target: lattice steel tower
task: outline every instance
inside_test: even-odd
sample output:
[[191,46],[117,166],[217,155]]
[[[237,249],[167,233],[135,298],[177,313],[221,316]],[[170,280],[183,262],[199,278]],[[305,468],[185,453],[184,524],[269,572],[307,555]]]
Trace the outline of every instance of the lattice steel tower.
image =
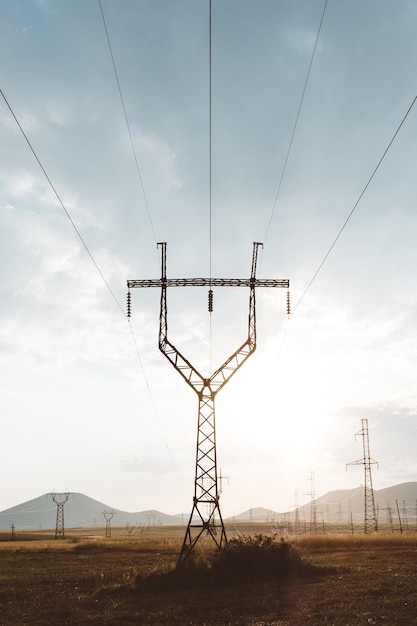
[[363,451],[364,455],[362,459],[352,462],[346,465],[364,465],[365,482],[364,487],[364,533],[375,532],[378,530],[377,524],[377,520],[372,480],[371,465],[376,463],[378,467],[377,461],[373,460],[370,455],[368,423],[368,419],[362,419],[362,428],[359,432],[355,434],[355,440],[358,435],[363,437]]
[[115,514],[115,511],[106,512],[108,511],[103,511],[103,515],[106,521],[105,536],[107,538],[111,538],[111,521],[116,513]]
[[58,539],[58,537],[65,538],[64,513],[64,506],[68,499],[70,494],[67,492],[65,493],[53,493],[49,494],[52,498],[57,507],[56,524],[55,535],[55,539]]
[[310,534],[317,534],[318,531],[317,526],[317,520],[316,499],[315,484],[314,471],[311,471],[309,480],[311,484],[311,488],[309,493],[310,497]]
[[[159,349],[198,396],[198,423],[193,505],[179,558],[178,564],[190,553],[205,531],[212,539],[218,548],[227,546],[227,538],[219,504],[220,492],[217,465],[215,417],[215,398],[217,394],[256,349],[255,287],[289,287],[289,281],[282,279],[256,279],[256,272],[258,248],[263,245],[255,241],[253,248],[251,274],[249,279],[222,279],[210,278],[168,279],[166,275],[166,242],[157,244],[162,248],[162,272],[161,279],[151,280],[127,280],[128,288],[161,287],[159,337]],[[249,287],[248,336],[242,345],[208,378],[204,377],[181,353],[168,339],[167,304],[167,287],[184,287],[187,286],[209,286],[209,311],[213,311],[213,296],[212,287]],[[128,317],[130,317],[130,309],[131,297],[128,291]]]

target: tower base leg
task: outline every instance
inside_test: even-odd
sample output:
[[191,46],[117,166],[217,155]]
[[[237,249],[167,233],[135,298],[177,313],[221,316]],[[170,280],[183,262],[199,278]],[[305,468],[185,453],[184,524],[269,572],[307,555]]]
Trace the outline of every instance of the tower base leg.
[[[187,527],[184,539],[177,563],[177,568],[184,562],[193,550],[196,544],[204,534],[212,539],[216,547],[219,549],[227,548],[228,545],[226,532],[218,502],[199,501],[194,503]],[[211,506],[211,512],[209,516],[204,516],[200,510],[202,506]]]

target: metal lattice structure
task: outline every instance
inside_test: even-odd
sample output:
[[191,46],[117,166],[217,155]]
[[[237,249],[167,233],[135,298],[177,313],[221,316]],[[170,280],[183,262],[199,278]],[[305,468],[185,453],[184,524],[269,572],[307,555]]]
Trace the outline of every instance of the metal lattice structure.
[[309,480],[311,484],[311,488],[309,493],[310,497],[310,534],[317,534],[318,530],[317,525],[317,520],[316,499],[315,484],[314,471],[311,471]]
[[362,436],[363,444],[363,458],[348,464],[349,465],[364,465],[364,479],[365,477],[364,490],[364,533],[376,532],[378,528],[372,479],[371,464],[378,464],[377,461],[373,460],[370,455],[370,450],[368,424],[368,419],[361,419],[362,428],[359,432],[355,434],[355,440],[357,436]]
[[105,511],[102,513],[106,521],[105,536],[107,538],[111,538],[111,521],[116,513],[113,511],[110,512]]
[[[148,280],[127,280],[128,289],[134,288],[161,287],[159,337],[159,349],[198,396],[198,423],[193,505],[179,558],[178,564],[191,552],[202,535],[206,533],[211,537],[218,548],[227,547],[227,538],[219,504],[220,493],[221,489],[217,467],[215,412],[215,398],[218,393],[256,349],[256,326],[255,287],[272,287],[289,288],[289,281],[282,279],[269,279],[261,280],[256,278],[256,270],[258,249],[262,244],[255,242],[253,248],[251,274],[249,279],[186,278],[182,279],[168,279],[166,273],[166,242],[157,244],[162,250],[162,273],[160,279]],[[167,302],[167,287],[209,286],[209,312],[213,308],[212,287],[249,287],[248,337],[239,348],[208,378],[203,376],[168,339]],[[128,297],[128,316],[130,316],[130,291]]]
[[70,493],[66,492],[67,493],[52,493],[50,494],[53,500],[57,507],[56,521],[55,538],[56,539],[60,538],[65,539],[64,510],[64,504],[68,501]]

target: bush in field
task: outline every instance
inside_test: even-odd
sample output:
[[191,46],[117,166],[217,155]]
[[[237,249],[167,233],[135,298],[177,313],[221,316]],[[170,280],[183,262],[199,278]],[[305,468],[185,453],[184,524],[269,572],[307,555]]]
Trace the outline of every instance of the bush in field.
[[202,586],[224,584],[236,584],[248,582],[279,581],[284,579],[292,573],[302,573],[304,569],[300,556],[295,547],[282,540],[278,541],[272,537],[261,535],[254,535],[230,540],[228,548],[213,552],[210,559],[197,552],[191,552],[177,569],[164,573],[156,573],[146,576],[138,576],[137,583],[139,587],[155,589]]
[[211,569],[214,575],[225,582],[245,582],[275,580],[281,580],[290,574],[301,570],[301,558],[295,547],[283,540],[277,541],[274,537],[262,535],[255,535],[230,540],[228,549],[215,554]]

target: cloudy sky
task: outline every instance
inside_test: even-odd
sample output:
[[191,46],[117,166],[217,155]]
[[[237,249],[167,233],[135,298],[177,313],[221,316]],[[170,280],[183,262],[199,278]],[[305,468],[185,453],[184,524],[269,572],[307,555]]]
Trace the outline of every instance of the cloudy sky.
[[[159,290],[133,289],[131,322],[125,316],[126,280],[160,277],[159,241],[167,241],[167,273],[170,278],[203,276],[220,277],[249,278],[253,241],[264,242],[258,265],[258,278],[290,278],[293,315],[287,320],[284,289],[257,290],[258,349],[216,398],[218,461],[224,475],[221,508],[225,517],[258,505],[280,511],[308,500],[310,471],[314,471],[316,493],[363,484],[363,467],[344,467],[362,456],[362,441],[353,437],[368,418],[372,457],[380,463],[373,475],[375,489],[417,479],[417,289],[417,213],[416,209],[417,105],[407,113],[416,96],[417,4],[409,0],[309,0],[212,0],[211,213],[210,196],[209,0],[7,0],[0,0],[0,220],[0,334],[2,430],[0,511],[51,490],[82,492],[114,507],[131,511],[155,508],[170,514],[192,509],[198,398],[158,350]],[[210,375],[247,337],[248,290],[215,289],[213,315],[207,312],[207,289],[187,288],[168,290],[169,338],[203,374]],[[364,194],[365,188],[405,115],[405,120]],[[290,150],[290,143],[305,84],[305,91]],[[360,198],[339,239],[335,239]],[[105,28],[117,71],[120,93]]]

